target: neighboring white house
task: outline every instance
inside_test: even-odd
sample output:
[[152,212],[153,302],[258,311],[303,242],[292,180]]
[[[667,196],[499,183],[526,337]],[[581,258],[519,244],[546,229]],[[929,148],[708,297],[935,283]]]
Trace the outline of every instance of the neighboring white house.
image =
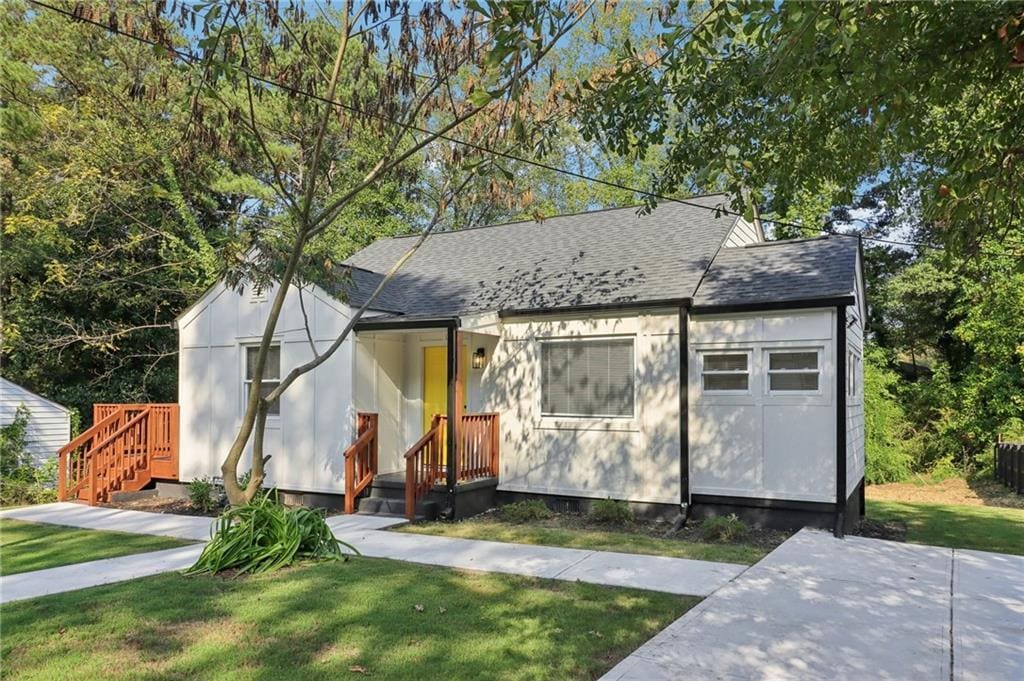
[[[561,504],[609,497],[667,510],[682,508],[695,513],[738,512],[768,520],[793,516],[822,525],[850,525],[862,508],[864,463],[861,341],[865,304],[858,240],[841,236],[765,243],[763,233],[740,219],[718,215],[727,197],[718,194],[660,206],[647,216],[626,208],[436,234],[406,264],[334,357],[288,389],[268,422],[269,483],[293,492],[344,494],[344,452],[356,438],[356,412],[378,415],[378,475],[405,473],[407,451],[431,428],[432,414],[495,414],[500,420],[500,462],[493,478],[500,500],[538,494]],[[244,410],[250,356],[259,340],[274,290],[237,292],[219,283],[179,317],[181,433],[180,480],[216,475]],[[304,319],[318,353],[328,346],[388,269],[413,243],[401,236],[376,242],[348,260],[351,279],[330,289],[311,285],[289,291],[264,379],[271,383],[313,355]],[[446,482],[453,506],[455,477]]]
[[14,420],[18,407],[23,405],[29,412],[27,434],[27,449],[37,464],[55,456],[58,450],[70,440],[71,421],[71,411],[65,407],[42,397],[4,378],[0,378],[0,426],[6,426]]

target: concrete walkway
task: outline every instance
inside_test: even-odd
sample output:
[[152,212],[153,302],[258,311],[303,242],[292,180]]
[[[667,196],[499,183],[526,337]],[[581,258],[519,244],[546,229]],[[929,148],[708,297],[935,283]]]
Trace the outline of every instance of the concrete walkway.
[[853,537],[838,541],[829,534],[805,529],[668,627],[610,671],[604,680],[649,680],[689,678],[739,680],[858,679],[992,681],[1024,679],[1024,557],[924,546]]
[[203,543],[176,548],[137,554],[70,565],[0,577],[0,603],[4,603],[71,591],[184,569],[195,563],[203,548]]
[[379,531],[374,529],[349,529],[339,526],[343,518],[357,518],[361,516],[343,516],[327,520],[338,538],[353,544],[363,555],[446,567],[523,575],[537,577],[652,590],[684,595],[706,596],[743,572],[747,566],[741,565],[656,556],[552,547]]
[[[743,572],[747,566],[674,558],[386,532],[381,530],[405,523],[404,519],[378,516],[343,515],[329,517],[327,522],[337,538],[354,545],[362,555],[431,565],[645,589],[685,595],[706,596]],[[199,545],[66,566],[0,578],[0,603],[77,589],[181,569],[193,563],[203,546]],[[0,517],[84,528],[159,535],[196,540],[208,540],[213,520],[206,518],[92,507],[69,502],[2,511]]]
[[155,513],[90,506],[78,503],[62,502],[11,509],[0,512],[0,517],[19,520],[52,524],[95,530],[114,531],[171,537],[196,541],[208,541],[216,520],[206,517]]

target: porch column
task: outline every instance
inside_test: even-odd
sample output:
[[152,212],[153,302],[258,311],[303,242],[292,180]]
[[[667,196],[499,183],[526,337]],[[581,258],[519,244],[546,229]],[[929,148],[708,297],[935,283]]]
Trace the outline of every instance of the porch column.
[[458,433],[461,424],[462,406],[460,396],[462,383],[464,379],[461,375],[462,355],[461,334],[453,324],[447,328],[447,375],[448,379],[447,402],[447,416],[448,425],[446,435],[446,447],[448,453],[446,463],[446,489],[448,497],[448,506],[453,518],[455,507],[455,489],[457,481],[458,441]]

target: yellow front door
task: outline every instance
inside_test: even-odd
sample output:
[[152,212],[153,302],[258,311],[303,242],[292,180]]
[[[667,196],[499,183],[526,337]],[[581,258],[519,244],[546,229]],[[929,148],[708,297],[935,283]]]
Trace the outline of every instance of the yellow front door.
[[[433,416],[437,414],[446,415],[448,408],[447,346],[428,346],[423,348],[423,433],[429,431]],[[461,383],[459,396],[465,409],[465,382],[467,363],[464,351],[461,374],[463,378]],[[444,446],[446,450],[447,442],[446,437]]]
[[447,346],[431,346],[423,348],[423,433],[427,432],[430,428],[431,420],[435,414],[446,414],[448,409],[447,400]]

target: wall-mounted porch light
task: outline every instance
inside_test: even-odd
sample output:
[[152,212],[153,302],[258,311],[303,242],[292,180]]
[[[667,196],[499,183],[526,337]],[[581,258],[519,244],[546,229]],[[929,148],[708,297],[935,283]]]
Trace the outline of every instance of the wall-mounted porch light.
[[484,368],[486,361],[486,354],[484,348],[480,347],[475,350],[472,356],[472,369],[480,369]]

